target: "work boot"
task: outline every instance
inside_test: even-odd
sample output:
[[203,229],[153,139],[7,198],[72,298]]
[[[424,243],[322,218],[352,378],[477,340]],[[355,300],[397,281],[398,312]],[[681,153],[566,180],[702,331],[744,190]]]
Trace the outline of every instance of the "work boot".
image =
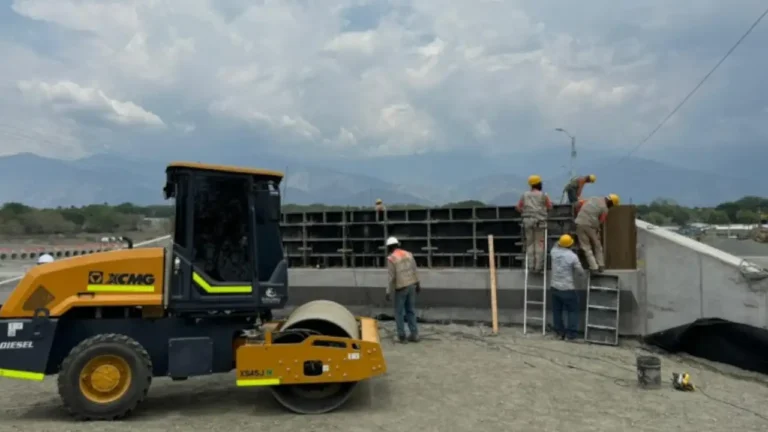
[[597,271],[599,272],[597,273],[603,273],[605,269],[604,266],[599,266]]
[[408,341],[405,336],[398,336],[397,339],[398,342],[404,344],[406,344]]
[[421,340],[420,339],[418,335],[410,335],[410,336],[408,339],[409,342],[417,343]]

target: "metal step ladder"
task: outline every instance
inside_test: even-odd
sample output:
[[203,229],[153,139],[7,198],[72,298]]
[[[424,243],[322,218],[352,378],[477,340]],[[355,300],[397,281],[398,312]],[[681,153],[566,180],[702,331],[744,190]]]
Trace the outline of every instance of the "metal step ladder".
[[606,274],[590,274],[587,280],[587,296],[585,326],[585,342],[608,345],[618,345],[619,339],[620,288],[618,276]]
[[[547,322],[547,291],[548,281],[547,277],[548,237],[548,229],[545,225],[544,234],[543,256],[544,264],[542,274],[538,274],[529,270],[528,254],[526,250],[524,261],[524,315],[523,330],[524,334],[528,334],[528,329],[529,321],[535,321],[537,325],[541,325],[541,335],[546,334]],[[529,307],[533,307],[536,312],[532,316],[529,312]],[[525,250],[526,239],[524,238],[523,245]]]

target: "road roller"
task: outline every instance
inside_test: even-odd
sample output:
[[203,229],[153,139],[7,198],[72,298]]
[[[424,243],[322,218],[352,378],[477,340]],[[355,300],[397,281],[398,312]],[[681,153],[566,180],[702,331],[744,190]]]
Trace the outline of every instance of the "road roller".
[[326,300],[315,300],[297,307],[284,320],[273,320],[273,310],[288,309],[288,270],[280,230],[280,183],[284,175],[275,171],[177,161],[168,165],[163,196],[175,206],[171,243],[169,247],[124,249],[65,259],[32,267],[0,308],[0,377],[42,382],[46,375],[57,375],[58,392],[65,408],[79,420],[117,420],[126,417],[145,400],[153,377],[168,377],[173,380],[234,371],[236,387],[268,387],[276,400],[288,410],[302,414],[322,414],[343,406],[358,382],[387,373],[380,342],[377,323],[373,318],[357,317],[340,304]]

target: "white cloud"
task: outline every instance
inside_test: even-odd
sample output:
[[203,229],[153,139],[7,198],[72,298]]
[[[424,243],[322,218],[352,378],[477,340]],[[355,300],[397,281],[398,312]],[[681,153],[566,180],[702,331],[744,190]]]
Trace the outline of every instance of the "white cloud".
[[[75,137],[87,136],[91,127],[172,125],[163,134],[183,134],[188,141],[213,129],[223,143],[229,130],[241,141],[243,133],[263,138],[290,153],[327,154],[328,148],[347,156],[401,154],[471,146],[481,141],[488,147],[531,146],[554,141],[551,128],[563,125],[596,147],[637,140],[655,125],[724,51],[719,25],[742,31],[760,4],[750,0],[741,8],[724,9],[712,0],[673,6],[658,0],[640,6],[599,0],[572,6],[542,2],[459,0],[329,0],[325,1],[267,0],[256,2],[213,0],[14,0],[11,7],[18,16],[47,25],[60,41],[57,50],[45,50],[24,38],[0,39],[0,53],[12,69],[0,72],[0,104],[11,106],[18,102],[10,88],[16,86],[39,107],[29,121],[66,125]],[[687,110],[678,114],[669,127],[707,135],[706,126],[692,124]],[[725,83],[728,71],[725,67],[711,81]],[[690,10],[701,27],[694,27],[682,12]],[[86,121],[88,116],[102,119],[102,125]],[[711,101],[725,96],[712,90]],[[146,139],[165,140],[162,132]],[[717,42],[717,49],[702,49]]]
[[66,114],[93,114],[116,125],[129,126],[164,126],[164,122],[155,114],[150,112],[130,101],[124,102],[110,98],[101,90],[94,88],[84,87],[69,81],[63,81],[52,84],[30,81],[19,81],[18,86],[22,93],[38,102],[49,106],[59,113]]

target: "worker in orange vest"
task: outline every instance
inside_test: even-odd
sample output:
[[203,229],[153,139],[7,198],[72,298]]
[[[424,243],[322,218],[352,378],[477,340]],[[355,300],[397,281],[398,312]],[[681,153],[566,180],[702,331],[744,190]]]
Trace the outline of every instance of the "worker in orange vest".
[[543,185],[541,177],[537,175],[531,175],[528,179],[530,190],[523,193],[516,207],[518,211],[521,215],[524,234],[525,250],[529,270],[536,272],[542,272],[544,267],[545,260],[544,251],[544,245],[546,240],[544,236],[548,212],[552,207],[551,199],[542,191]]
[[[390,236],[386,241],[386,247],[389,253],[388,260],[388,281],[385,299],[390,301],[394,291],[394,305],[396,329],[398,341],[402,343],[419,341],[417,322],[415,311],[416,296],[421,290],[416,261],[411,253],[402,248],[398,239]],[[406,321],[410,332],[410,337],[406,340],[405,327]]]
[[604,271],[604,254],[600,234],[601,227],[606,220],[610,208],[620,205],[620,197],[614,193],[604,197],[591,197],[580,201],[576,206],[575,210],[577,214],[575,220],[576,232],[581,249],[583,250],[589,266],[590,270],[600,272]]

